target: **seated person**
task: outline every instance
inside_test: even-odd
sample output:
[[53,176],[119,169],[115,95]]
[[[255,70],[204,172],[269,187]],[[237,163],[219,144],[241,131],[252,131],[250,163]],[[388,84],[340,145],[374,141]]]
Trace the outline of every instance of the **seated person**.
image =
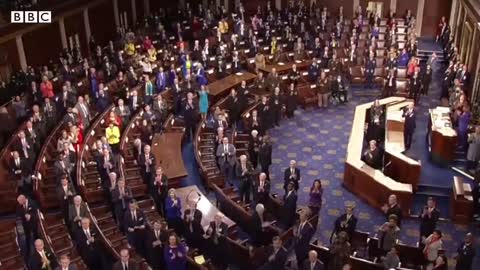
[[372,167],[376,169],[381,169],[382,165],[382,153],[381,149],[377,147],[377,143],[374,139],[369,142],[369,146],[368,148],[364,153],[362,157],[362,160],[367,164]]

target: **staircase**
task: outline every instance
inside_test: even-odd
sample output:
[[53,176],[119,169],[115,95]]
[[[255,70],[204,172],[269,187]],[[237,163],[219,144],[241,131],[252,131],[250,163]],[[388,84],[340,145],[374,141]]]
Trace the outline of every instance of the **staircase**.
[[418,47],[417,57],[419,58],[421,63],[425,63],[434,52],[436,53],[437,57],[439,63],[444,63],[447,61],[444,58],[443,50],[440,44],[435,42],[435,40],[427,38],[418,38]]

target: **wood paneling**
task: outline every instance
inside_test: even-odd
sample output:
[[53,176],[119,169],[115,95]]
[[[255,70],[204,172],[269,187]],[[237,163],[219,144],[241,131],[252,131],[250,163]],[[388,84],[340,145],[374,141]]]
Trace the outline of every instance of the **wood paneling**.
[[[406,13],[407,10],[411,10],[412,14],[412,15],[416,17],[418,5],[418,0],[397,0],[397,6],[396,10],[397,16],[399,16],[403,17]],[[440,0],[442,1],[444,0]]]
[[20,67],[20,63],[15,39],[12,39],[0,45],[0,66],[3,65],[7,65],[12,68],[15,69],[19,69]]
[[113,1],[108,1],[89,10],[89,14],[91,30],[92,34],[95,39],[97,44],[105,45],[114,37],[116,30],[114,15],[113,6]]
[[[129,29],[132,25],[133,20],[131,0],[118,0],[118,4],[119,14],[122,16],[125,11],[127,14],[127,22]],[[138,13],[138,10],[137,11]]]
[[342,6],[343,6],[344,12],[344,16],[346,16],[346,18],[351,18],[353,15],[353,0],[329,0],[323,1],[317,0],[317,5],[324,6],[328,7],[327,8],[334,17],[338,14],[338,9]]
[[452,0],[444,0],[440,1],[436,0],[425,0],[425,5],[423,15],[422,26],[422,30],[421,32],[422,36],[431,37],[435,37],[437,33],[438,25],[440,21],[442,16],[446,16],[448,21],[448,16],[449,16],[452,3]]
[[57,58],[62,48],[61,40],[58,22],[55,22],[51,24],[46,24],[42,27],[33,32],[30,32],[23,35],[23,41],[26,58],[28,65],[37,66],[44,65]]
[[360,4],[364,10],[367,8],[369,2],[381,2],[383,5],[382,15],[383,17],[387,16],[390,10],[390,0],[359,0]]
[[[67,38],[67,42],[69,37],[69,36],[73,36],[74,39],[74,35],[77,34],[79,35],[79,40],[82,51],[82,55],[86,55],[86,54],[88,50],[88,42],[86,38],[85,28],[83,16],[83,12],[78,12],[80,13],[73,14],[72,16],[66,17],[64,18],[65,30]],[[67,46],[70,46],[69,42]]]

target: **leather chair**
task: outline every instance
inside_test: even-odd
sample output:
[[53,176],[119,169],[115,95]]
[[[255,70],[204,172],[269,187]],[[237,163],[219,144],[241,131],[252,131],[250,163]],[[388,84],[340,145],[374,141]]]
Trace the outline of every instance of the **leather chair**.
[[384,67],[385,59],[383,56],[384,55],[379,55],[377,52],[376,63],[376,67],[378,68],[382,68]]
[[397,77],[396,90],[396,94],[394,95],[401,96],[408,96],[408,81],[406,80],[398,80],[398,78]]
[[352,85],[363,85],[365,80],[365,76],[363,71],[361,67],[359,66],[354,66],[349,68],[350,78],[351,76],[351,81]]
[[384,74],[385,74],[383,66],[381,67],[377,67],[375,68],[374,77],[374,83],[377,85],[383,85],[384,80],[385,76]]

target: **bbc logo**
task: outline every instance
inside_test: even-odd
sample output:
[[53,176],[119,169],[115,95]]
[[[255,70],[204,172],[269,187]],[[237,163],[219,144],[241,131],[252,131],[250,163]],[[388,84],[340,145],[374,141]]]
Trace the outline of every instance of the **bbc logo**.
[[51,23],[51,11],[11,11],[11,23]]

